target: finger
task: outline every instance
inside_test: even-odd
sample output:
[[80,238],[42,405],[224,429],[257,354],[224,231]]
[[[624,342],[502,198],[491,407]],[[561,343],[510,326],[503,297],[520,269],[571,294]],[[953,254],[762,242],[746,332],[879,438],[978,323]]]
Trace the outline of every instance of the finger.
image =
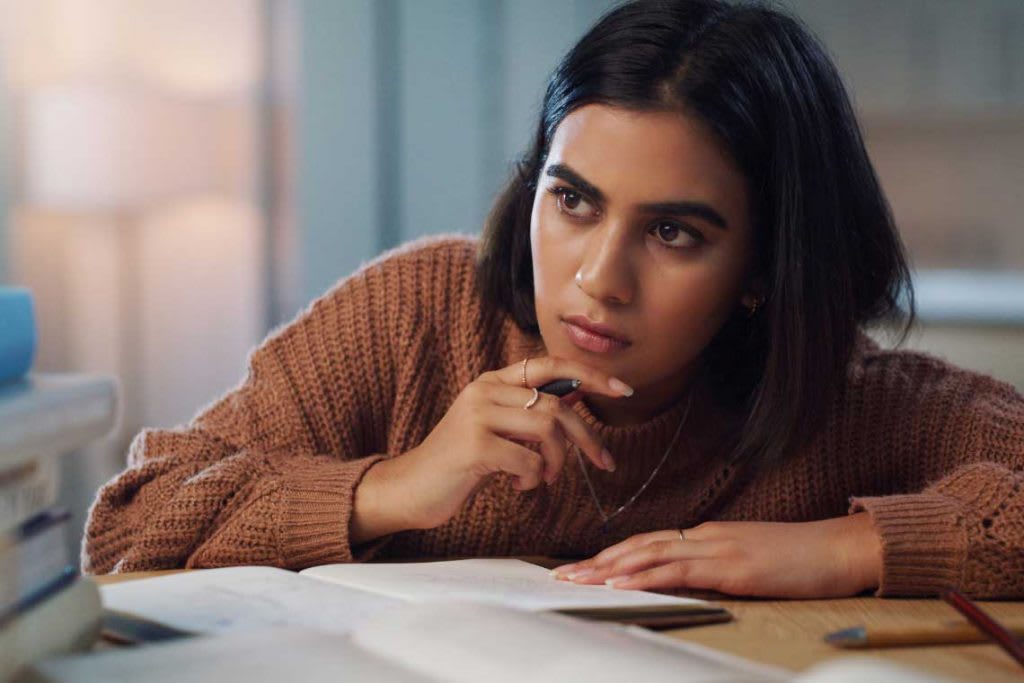
[[624,556],[634,552],[647,545],[655,542],[671,540],[679,540],[678,532],[674,530],[660,530],[635,535],[605,549],[593,557],[593,565],[598,566],[607,566]]
[[560,401],[567,405],[572,405],[576,403],[583,398],[584,394],[578,388],[570,393],[560,397]]
[[682,529],[686,539],[703,540],[721,539],[735,536],[728,530],[737,522],[730,522],[711,521],[701,523],[694,527]]
[[602,583],[609,578],[630,575],[658,566],[682,560],[705,559],[719,556],[720,542],[712,541],[681,541],[677,538],[669,541],[656,541],[642,546],[634,551],[621,556],[609,564],[596,567],[594,572],[586,577],[586,583]]
[[683,588],[716,590],[728,569],[722,560],[699,558],[691,560],[682,560],[644,570],[627,577],[613,577],[607,580],[605,584],[617,589],[632,590],[675,589]]
[[491,472],[504,472],[516,477],[512,484],[513,488],[517,490],[529,490],[537,487],[542,479],[544,468],[544,459],[542,455],[521,445],[500,437],[495,437],[493,446],[488,448],[484,460],[484,465],[489,468]]
[[566,457],[565,434],[559,419],[549,414],[499,406],[493,406],[481,412],[479,420],[487,429],[500,436],[527,442],[535,442],[540,444],[541,452],[544,462],[543,480],[550,485],[563,470]]
[[[538,387],[556,379],[569,378],[582,380],[578,390],[587,393],[596,393],[618,398],[624,396],[632,395],[633,389],[622,380],[594,368],[575,361],[548,356],[529,359],[526,373],[527,387]],[[509,385],[522,386],[523,376],[522,362],[518,362],[480,376],[486,381],[499,381]]]
[[587,575],[592,574],[600,568],[608,565],[620,556],[631,552],[651,542],[672,538],[673,533],[677,538],[679,533],[674,530],[639,533],[603,550],[591,558],[557,567],[552,570],[552,574],[559,578],[570,578],[568,574],[577,574],[583,572]]
[[[524,414],[537,413],[550,415],[558,420],[565,436],[571,440],[597,468],[613,472],[615,465],[613,456],[607,452],[599,438],[590,426],[568,405],[552,395],[540,394],[537,401],[530,409],[518,411]],[[511,408],[522,409],[533,396],[533,390],[494,384],[484,389],[489,399],[497,404]],[[566,452],[563,447],[560,452]]]

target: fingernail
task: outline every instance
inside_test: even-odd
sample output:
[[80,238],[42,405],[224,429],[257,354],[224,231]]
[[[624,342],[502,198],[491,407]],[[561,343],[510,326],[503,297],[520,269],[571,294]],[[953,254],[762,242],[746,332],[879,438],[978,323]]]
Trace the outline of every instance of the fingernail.
[[592,575],[596,571],[592,568],[587,568],[579,571],[568,574],[567,578],[572,581]]
[[602,449],[601,456],[602,461],[605,467],[609,471],[614,472],[616,468],[615,463],[610,453],[607,449]]
[[627,575],[622,575],[624,576],[619,576],[610,578],[605,581],[605,584],[610,587],[617,587],[617,584],[622,584],[628,581],[631,577]]
[[612,377],[608,382],[610,388],[626,396],[631,396],[635,391],[628,385],[616,378]]

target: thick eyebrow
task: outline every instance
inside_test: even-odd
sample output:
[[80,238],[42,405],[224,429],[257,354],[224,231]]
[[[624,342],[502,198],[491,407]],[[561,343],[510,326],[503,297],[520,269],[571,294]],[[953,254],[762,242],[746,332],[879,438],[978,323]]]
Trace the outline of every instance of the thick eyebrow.
[[[666,214],[681,216],[695,216],[703,219],[717,227],[724,230],[728,228],[727,222],[718,212],[709,205],[703,202],[689,201],[681,200],[640,204],[636,207],[644,212]],[[574,185],[585,193],[602,203],[606,201],[605,194],[597,187],[585,179],[568,165],[559,163],[548,166],[545,171],[546,175],[560,178]]]

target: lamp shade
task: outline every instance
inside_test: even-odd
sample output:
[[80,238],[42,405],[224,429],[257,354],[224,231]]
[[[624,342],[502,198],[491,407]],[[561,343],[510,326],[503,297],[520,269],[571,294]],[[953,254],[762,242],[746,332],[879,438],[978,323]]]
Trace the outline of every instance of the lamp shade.
[[248,127],[236,117],[245,115],[245,108],[227,106],[216,100],[180,100],[138,87],[70,84],[44,87],[25,96],[24,195],[27,204],[69,211],[121,211],[143,208],[195,194],[236,190],[245,183],[237,177],[245,163],[240,163],[238,138]]
[[7,84],[16,90],[33,89],[52,83],[92,81],[105,78],[139,80],[192,96],[219,96],[249,92],[258,86],[262,66],[260,8],[263,0],[53,0],[0,0],[0,63]]

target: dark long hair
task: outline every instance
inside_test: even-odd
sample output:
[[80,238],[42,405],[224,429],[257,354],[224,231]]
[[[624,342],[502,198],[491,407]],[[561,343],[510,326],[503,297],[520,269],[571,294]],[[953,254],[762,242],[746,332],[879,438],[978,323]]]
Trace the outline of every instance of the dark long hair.
[[751,201],[757,275],[766,284],[765,302],[751,319],[739,313],[725,324],[702,354],[716,392],[742,417],[730,447],[734,460],[756,456],[770,463],[801,446],[822,426],[828,407],[840,397],[859,328],[872,320],[903,321],[903,337],[914,320],[914,301],[907,260],[888,205],[866,151],[848,95],[826,51],[799,20],[762,4],[698,0],[638,0],[617,6],[600,19],[566,55],[549,79],[534,139],[492,207],[483,231],[478,260],[478,281],[482,297],[508,312],[523,330],[537,334],[529,233],[532,202],[555,129],[567,114],[591,102],[637,111],[679,111],[698,118],[712,130],[721,149],[732,158],[746,178]]

